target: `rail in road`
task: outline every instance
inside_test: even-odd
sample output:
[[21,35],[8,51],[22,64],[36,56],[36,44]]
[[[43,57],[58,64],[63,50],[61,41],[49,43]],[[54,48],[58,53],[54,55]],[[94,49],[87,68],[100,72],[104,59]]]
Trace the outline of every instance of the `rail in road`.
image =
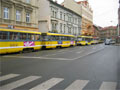
[[104,49],[106,47],[102,44],[100,45],[92,46],[88,47],[90,46],[83,47],[69,48],[70,49],[66,48],[68,49],[56,50],[52,50],[48,51],[50,50],[46,51],[48,50],[39,52],[31,53],[24,54],[14,55],[6,55],[2,57],[4,57],[9,58],[7,57],[12,58],[12,57],[17,58],[21,58],[25,59],[23,58],[30,59],[28,58],[33,59],[40,59],[55,60],[72,60],[70,61],[75,60],[76,60],[91,54],[96,53]]

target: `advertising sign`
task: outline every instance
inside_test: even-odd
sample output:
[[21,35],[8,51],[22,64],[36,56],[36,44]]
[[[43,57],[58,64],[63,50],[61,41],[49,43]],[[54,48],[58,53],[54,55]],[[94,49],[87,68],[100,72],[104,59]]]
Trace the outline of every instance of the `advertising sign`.
[[35,43],[32,41],[25,41],[24,44],[24,46],[28,46],[26,47],[31,46],[35,46]]

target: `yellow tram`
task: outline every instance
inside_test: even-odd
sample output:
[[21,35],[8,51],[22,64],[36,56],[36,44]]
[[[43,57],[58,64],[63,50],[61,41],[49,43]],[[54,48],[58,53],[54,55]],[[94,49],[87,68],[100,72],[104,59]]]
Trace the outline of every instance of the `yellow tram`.
[[92,43],[92,45],[95,44],[99,44],[100,39],[98,38],[100,37],[92,37],[91,45]]
[[92,36],[78,36],[77,39],[77,45],[91,45],[91,44],[92,39],[93,41]]
[[66,47],[75,46],[75,36],[73,35],[62,34],[52,33],[42,33],[43,41],[42,43],[44,48],[53,48],[62,47]]
[[18,52],[32,50],[37,50],[42,48],[41,32],[25,31],[18,30],[8,29],[0,29],[0,54],[4,54],[9,53]]
[[41,49],[42,47],[45,48],[50,48],[65,47],[75,46],[75,36],[73,35],[62,34],[50,33],[45,33],[30,31],[25,31],[10,29],[0,29],[0,54],[12,53],[17,52],[32,51]]

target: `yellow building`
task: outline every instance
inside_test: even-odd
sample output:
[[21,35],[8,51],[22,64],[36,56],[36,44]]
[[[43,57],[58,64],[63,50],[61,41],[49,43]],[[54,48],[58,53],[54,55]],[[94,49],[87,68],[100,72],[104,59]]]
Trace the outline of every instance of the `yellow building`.
[[0,25],[1,28],[9,28],[14,29],[27,30],[38,31],[38,19],[37,21],[38,17],[37,19],[38,15],[37,17],[38,14],[37,13],[38,7],[36,7],[37,5],[37,0],[0,0]]
[[82,15],[82,29],[81,32],[82,30],[81,34],[86,35],[93,35],[93,11],[92,11],[90,6],[88,0],[84,0],[86,1],[81,1],[77,2],[82,8],[81,7]]

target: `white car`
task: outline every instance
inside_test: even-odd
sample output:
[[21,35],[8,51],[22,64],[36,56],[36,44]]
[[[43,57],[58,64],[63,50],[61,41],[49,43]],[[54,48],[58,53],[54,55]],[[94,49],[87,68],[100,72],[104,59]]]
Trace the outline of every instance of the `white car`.
[[105,45],[110,45],[110,43],[111,39],[106,39],[105,41]]

